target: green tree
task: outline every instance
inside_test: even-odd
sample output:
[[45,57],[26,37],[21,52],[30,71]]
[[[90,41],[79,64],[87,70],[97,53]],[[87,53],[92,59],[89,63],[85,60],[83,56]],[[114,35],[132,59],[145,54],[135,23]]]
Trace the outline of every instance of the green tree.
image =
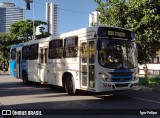
[[23,39],[22,38],[26,39],[26,41],[32,38],[31,35],[32,37],[32,31],[33,33],[32,28],[32,21],[30,20],[25,20],[27,21],[22,20],[20,21],[18,21],[14,23],[10,26],[9,33],[10,37],[12,40],[15,39],[21,39],[19,38]]
[[[31,20],[25,20],[27,21],[22,20],[20,21],[18,21],[12,24],[9,30],[9,33],[8,34],[2,33],[0,33],[0,62],[4,61],[8,62],[9,58],[10,50],[11,45],[22,43],[32,39],[33,29],[33,21]],[[34,22],[35,27],[41,25],[41,24],[46,25],[47,23],[42,21],[36,20]],[[50,36],[50,34],[46,32],[44,32],[37,38],[44,38]]]
[[[12,40],[13,39],[20,39],[24,41],[25,42],[32,39],[33,31],[33,21],[31,20],[20,20],[22,21],[18,21],[12,24],[9,30],[9,34]],[[40,25],[47,25],[47,23],[42,21],[36,20],[34,22],[34,26],[36,27]],[[41,37],[44,38],[44,37],[48,37],[50,34],[46,32],[44,32]]]
[[7,45],[8,42],[7,41],[9,36],[7,34],[1,33],[0,34],[0,62],[4,61],[8,61],[7,60],[9,57],[9,52],[8,54],[9,50],[9,47]]
[[9,54],[10,46],[9,48],[7,44],[9,43],[8,42],[7,40],[9,36],[7,34],[1,33],[0,34],[0,63],[4,61],[7,62],[9,58]]
[[98,6],[97,11],[101,12],[100,13],[99,20],[102,25],[108,25],[117,26],[129,29],[135,32],[136,34],[136,39],[138,46],[139,50],[138,57],[139,63],[144,63],[148,62],[151,58],[155,57],[157,53],[156,53],[160,48],[160,39],[159,41],[160,35],[160,1],[158,0],[127,0],[129,1],[123,0],[95,0],[96,3],[97,1]]
[[98,4],[97,12],[98,10],[100,13],[99,20],[102,26],[103,25],[110,25],[114,26],[125,27],[126,23],[127,23],[126,14],[127,7],[128,7],[126,2],[124,1],[126,0],[95,0]]
[[7,62],[8,62],[9,58],[10,50],[10,46],[16,44],[20,43],[23,41],[21,40],[15,40],[17,39],[11,40],[9,36],[9,35],[4,33],[0,33],[0,62],[4,61]]
[[139,62],[141,63],[145,63],[147,62],[152,58],[156,56],[157,52],[160,48],[160,9],[160,1],[158,0],[129,0],[128,5],[129,9],[128,10],[127,24],[126,27],[132,30],[136,33],[136,38],[139,50]]

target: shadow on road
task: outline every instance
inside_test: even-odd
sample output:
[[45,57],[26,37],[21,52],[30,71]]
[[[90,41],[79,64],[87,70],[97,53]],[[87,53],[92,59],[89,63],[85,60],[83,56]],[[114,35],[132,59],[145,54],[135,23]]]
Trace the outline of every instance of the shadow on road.
[[[38,83],[32,82],[31,81],[29,85],[25,85],[23,84],[21,79],[18,79],[12,78],[6,74],[5,76],[3,73],[2,79],[0,75],[0,97],[15,96],[33,95],[39,95],[46,94],[46,96],[47,97],[52,97],[67,96],[67,94],[64,89],[64,88],[58,86],[50,85],[42,85]],[[93,97],[99,98],[105,100],[116,100],[118,98],[119,101],[122,97],[122,101],[123,100],[128,98],[124,96],[124,95],[108,93],[109,92],[100,92],[98,93],[87,91],[78,90],[76,96],[86,96],[84,97],[91,96],[95,96]],[[45,96],[40,96],[43,98],[45,97]],[[58,94],[59,93],[61,94]],[[47,95],[48,94],[50,95]]]
[[49,86],[41,85],[36,83],[32,83],[29,85],[23,85],[23,83],[21,82],[9,82],[5,83],[0,83],[0,97],[13,96],[19,96],[28,95],[43,94],[53,93],[54,92],[59,93],[63,93],[65,92],[63,88],[55,86]]
[[[74,96],[70,96],[66,93],[62,87],[55,86],[51,85],[41,85],[36,83],[32,83],[29,85],[23,85],[23,83],[19,81],[10,82],[8,81],[6,82],[0,82],[0,100],[1,103],[5,102],[8,103],[4,99],[14,100],[10,103],[5,105],[0,106],[0,109],[11,109],[16,110],[16,109],[21,111],[24,110],[41,110],[43,115],[97,115],[114,115],[112,114],[121,115],[126,115],[128,111],[130,113],[134,113],[132,109],[144,109],[159,108],[158,104],[154,104],[151,108],[149,101],[143,101],[143,105],[142,106],[142,101],[138,102],[137,103],[137,99],[134,99],[130,97],[128,97],[128,93],[133,94],[133,92],[127,91],[123,92],[108,93],[104,92],[98,93],[86,91],[78,91],[78,95]],[[141,93],[139,92],[139,94],[143,94]],[[3,102],[1,102],[2,99]]]

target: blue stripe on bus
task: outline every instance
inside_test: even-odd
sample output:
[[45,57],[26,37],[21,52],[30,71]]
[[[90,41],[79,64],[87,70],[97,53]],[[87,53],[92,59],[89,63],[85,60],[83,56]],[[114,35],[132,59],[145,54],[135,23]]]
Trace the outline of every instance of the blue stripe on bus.
[[10,74],[11,76],[16,77],[16,60],[10,60],[9,62],[10,66],[9,64]]

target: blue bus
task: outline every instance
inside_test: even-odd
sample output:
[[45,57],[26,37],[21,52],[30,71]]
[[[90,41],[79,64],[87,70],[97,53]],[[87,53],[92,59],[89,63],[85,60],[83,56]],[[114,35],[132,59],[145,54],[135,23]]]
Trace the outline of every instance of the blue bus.
[[18,79],[22,78],[22,72],[23,70],[27,70],[26,65],[26,60],[23,60],[22,57],[22,49],[24,44],[20,43],[22,44],[18,44],[11,46],[10,52],[10,56],[9,67],[10,75],[16,78],[20,78]]

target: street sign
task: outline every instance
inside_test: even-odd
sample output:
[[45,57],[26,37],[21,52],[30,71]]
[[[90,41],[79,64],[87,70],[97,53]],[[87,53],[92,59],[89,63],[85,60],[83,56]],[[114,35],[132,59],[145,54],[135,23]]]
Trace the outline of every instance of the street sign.
[[36,35],[38,35],[42,34],[39,29],[40,29],[41,26],[37,26],[36,29]]
[[39,30],[41,33],[42,33],[45,28],[41,26],[40,25]]

